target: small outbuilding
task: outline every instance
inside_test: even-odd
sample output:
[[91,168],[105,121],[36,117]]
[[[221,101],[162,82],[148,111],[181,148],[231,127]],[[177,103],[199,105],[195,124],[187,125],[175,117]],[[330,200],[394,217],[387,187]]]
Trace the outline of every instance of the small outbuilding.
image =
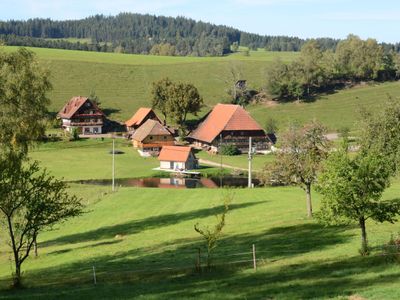
[[143,107],[138,109],[138,110],[129,120],[125,122],[125,126],[126,126],[128,132],[132,132],[134,131],[145,123],[149,119],[157,121],[160,123],[162,123],[155,113],[151,108],[145,108]]
[[198,168],[198,161],[191,147],[183,146],[163,146],[157,160],[161,161],[160,162],[160,169],[164,170],[183,171],[192,170]]
[[171,132],[166,128],[159,122],[151,119],[148,119],[145,123],[136,130],[132,136],[132,142],[134,147],[140,151],[142,155],[147,152],[148,153],[158,153],[163,146],[175,145],[175,139]]

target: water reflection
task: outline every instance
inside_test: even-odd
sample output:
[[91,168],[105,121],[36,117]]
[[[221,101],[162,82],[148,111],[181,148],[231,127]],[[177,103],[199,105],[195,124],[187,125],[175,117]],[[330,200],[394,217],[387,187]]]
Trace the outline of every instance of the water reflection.
[[[123,179],[118,179],[114,182],[117,186],[128,187],[135,187],[158,188],[182,188],[180,189],[189,188],[218,188],[221,181],[223,187],[247,187],[247,178],[243,177],[223,177],[222,180],[218,177],[206,178],[184,178],[172,177],[166,178],[151,177],[147,178]],[[77,182],[81,184],[89,184],[106,186],[107,185],[111,185],[111,180],[82,180]],[[259,186],[259,180],[253,180],[254,186]]]

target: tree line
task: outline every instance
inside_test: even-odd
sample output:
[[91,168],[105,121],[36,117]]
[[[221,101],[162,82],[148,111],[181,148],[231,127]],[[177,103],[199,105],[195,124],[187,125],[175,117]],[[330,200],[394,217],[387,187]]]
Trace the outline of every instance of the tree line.
[[307,42],[302,48],[298,58],[288,64],[278,60],[273,63],[267,71],[267,89],[272,97],[280,100],[285,99],[297,99],[311,97],[320,92],[339,87],[348,84],[353,84],[362,81],[381,80],[381,81],[398,79],[400,76],[400,57],[398,53],[394,51],[386,52],[384,46],[378,44],[376,40],[372,39],[363,40],[354,35],[349,35],[346,39],[339,42],[336,47],[335,51],[330,50],[323,47],[318,40],[312,40]]
[[[119,52],[141,54],[177,55],[184,56],[220,56],[231,52],[231,45],[236,43],[240,46],[255,50],[261,48],[271,51],[299,51],[308,40],[296,37],[282,36],[271,36],[255,34],[241,31],[231,27],[213,24],[180,17],[170,17],[125,13],[121,13],[115,16],[96,15],[80,20],[55,21],[50,19],[30,19],[26,21],[19,21],[13,20],[0,22],[0,32],[1,38],[7,45],[28,46],[110,52],[114,51]],[[323,49],[335,50],[339,40],[330,38],[316,39]],[[89,43],[58,41],[66,38],[91,39]],[[400,44],[384,44],[385,50],[400,51]]]

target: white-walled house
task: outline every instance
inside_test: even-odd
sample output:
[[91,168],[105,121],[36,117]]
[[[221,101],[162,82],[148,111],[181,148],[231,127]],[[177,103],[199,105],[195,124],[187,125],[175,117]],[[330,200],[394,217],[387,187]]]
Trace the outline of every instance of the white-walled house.
[[96,103],[85,97],[78,96],[80,97],[74,97],[59,111],[58,116],[62,121],[62,128],[70,133],[75,127],[80,134],[101,134],[104,122],[105,116]]
[[157,160],[161,161],[160,162],[160,169],[165,170],[183,171],[190,170],[198,168],[198,162],[193,152],[191,147],[181,146],[163,146]]

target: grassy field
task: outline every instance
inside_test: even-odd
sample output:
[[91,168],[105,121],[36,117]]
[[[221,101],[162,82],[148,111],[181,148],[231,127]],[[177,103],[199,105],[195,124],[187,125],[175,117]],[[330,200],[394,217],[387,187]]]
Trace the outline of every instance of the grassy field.
[[[195,270],[198,248],[202,249],[202,260],[205,264],[204,243],[192,227],[197,223],[210,226],[215,225],[215,215],[221,211],[221,199],[226,191],[218,189],[191,189],[119,188],[116,193],[110,193],[110,187],[89,185],[71,184],[70,192],[82,197],[86,213],[39,235],[39,258],[28,258],[23,268],[25,289],[18,291],[8,290],[12,267],[10,253],[4,242],[4,233],[0,232],[0,299],[116,299],[301,299],[346,299],[351,295],[359,295],[367,299],[398,299],[400,295],[398,287],[399,265],[387,262],[380,249],[392,235],[400,232],[400,224],[377,224],[370,221],[367,226],[369,241],[373,248],[371,256],[363,258],[358,255],[360,233],[356,226],[324,227],[306,218],[305,195],[301,188],[289,187],[245,189],[233,189],[234,199],[230,207],[222,237],[214,255],[215,269],[198,274]],[[110,139],[41,144],[31,155],[57,177],[63,176],[67,180],[109,178],[111,169]],[[141,158],[124,140],[117,140],[117,148],[126,153],[116,157],[117,177],[152,176],[151,168],[157,165],[157,160]],[[388,200],[399,196],[400,185],[398,179],[384,196]],[[257,272],[252,269],[252,244],[256,245],[258,264]],[[318,210],[320,195],[313,193],[314,209]],[[230,163],[240,165],[243,157],[238,155]],[[97,285],[93,285],[93,265],[96,269]]]
[[[73,96],[79,95],[88,96],[93,89],[100,98],[104,111],[113,119],[120,121],[125,121],[141,106],[149,106],[151,98],[151,83],[166,76],[174,80],[189,81],[196,85],[204,99],[206,105],[200,115],[208,111],[214,104],[227,100],[226,90],[227,86],[226,82],[232,68],[240,70],[243,78],[247,79],[249,87],[259,89],[265,85],[266,71],[268,65],[276,58],[289,62],[299,54],[292,52],[282,52],[250,51],[250,56],[246,57],[240,52],[224,57],[174,57],[91,52],[36,48],[31,48],[37,55],[40,61],[51,70],[52,81],[54,89],[49,95],[52,101],[51,110],[57,111]],[[360,86],[321,97],[310,103],[261,104],[249,106],[248,110],[263,127],[267,118],[272,117],[279,121],[281,129],[285,128],[289,122],[297,121],[304,122],[317,118],[328,126],[331,131],[336,131],[339,127],[346,126],[356,129],[357,108],[363,105],[371,108],[378,107],[381,101],[389,94],[393,96],[400,96],[400,82],[392,82],[388,83]],[[2,47],[7,51],[15,51],[16,47]]]
[[[222,163],[227,165],[239,168],[246,169],[248,168],[248,154],[241,154],[243,155],[229,156],[222,155]],[[252,164],[253,170],[258,171],[262,169],[265,165],[265,164],[269,163],[273,161],[275,157],[272,153],[271,155],[254,155],[253,157]],[[211,161],[220,164],[221,162],[221,155],[216,155],[210,154],[204,151],[196,153],[197,158]]]
[[[345,299],[349,296],[356,294],[369,299],[398,299],[400,295],[398,284],[400,269],[398,265],[386,263],[378,247],[387,241],[391,234],[400,230],[399,224],[387,225],[368,224],[369,242],[376,247],[371,257],[361,258],[357,252],[359,245],[359,229],[353,226],[325,228],[305,218],[304,193],[298,188],[236,189],[224,233],[214,256],[215,270],[198,274],[194,271],[197,249],[204,244],[192,227],[196,222],[212,226],[215,221],[214,216],[220,209],[222,191],[209,189],[185,190],[121,188],[116,194],[106,194],[103,188],[84,186],[72,186],[71,191],[84,196],[88,205],[86,214],[39,236],[39,257],[29,259],[24,267],[24,282],[27,288],[20,291],[6,291],[11,267],[6,249],[2,246],[0,260],[0,298],[93,299],[127,298],[144,299],[253,299],[324,299],[328,298]],[[257,250],[258,268],[256,272],[252,271],[251,246],[254,242]],[[390,198],[398,195],[400,186],[398,185],[387,192],[386,197]],[[93,286],[92,269],[94,265],[97,273],[97,285]],[[319,203],[316,195],[314,202]]]
[[[235,68],[241,71],[251,86],[259,88],[264,82],[266,66],[278,56],[284,61],[289,61],[295,57],[295,53],[273,52],[252,52],[250,57],[246,57],[239,53],[225,57],[174,57],[91,52],[54,49],[30,48],[36,53],[40,61],[51,70],[53,87],[53,91],[49,95],[52,101],[51,110],[58,111],[72,96],[81,95],[89,95],[93,89],[100,98],[103,109],[113,118],[123,122],[127,119],[141,106],[149,106],[151,98],[151,83],[167,76],[174,80],[189,81],[197,86],[207,105],[212,105],[226,99],[226,85],[225,81],[229,76],[230,69]],[[15,51],[17,47],[5,47],[5,51]]]

